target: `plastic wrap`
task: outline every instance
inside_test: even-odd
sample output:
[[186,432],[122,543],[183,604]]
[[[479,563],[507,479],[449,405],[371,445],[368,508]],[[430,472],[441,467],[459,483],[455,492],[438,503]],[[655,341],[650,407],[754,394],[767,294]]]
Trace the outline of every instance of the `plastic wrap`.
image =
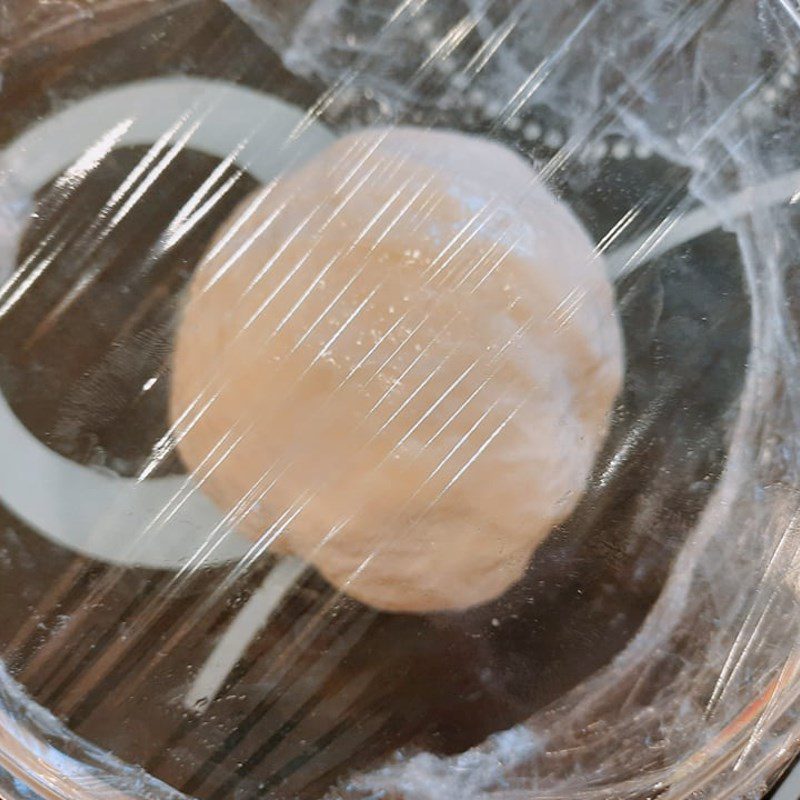
[[[0,788],[24,798],[23,783],[45,797],[247,797],[580,799],[759,797],[792,757],[798,740],[797,486],[797,173],[798,11],[787,0],[551,3],[505,1],[132,2],[5,3],[0,14],[0,258],[0,385],[4,397],[0,517]],[[608,435],[580,504],[537,549],[522,581],[496,601],[453,614],[383,614],[335,591],[304,562],[243,538],[181,465],[167,411],[173,340],[184,291],[216,232],[245,196],[350,131],[374,125],[456,129],[502,143],[531,161],[548,187],[578,215],[610,269],[625,340],[626,374]]]

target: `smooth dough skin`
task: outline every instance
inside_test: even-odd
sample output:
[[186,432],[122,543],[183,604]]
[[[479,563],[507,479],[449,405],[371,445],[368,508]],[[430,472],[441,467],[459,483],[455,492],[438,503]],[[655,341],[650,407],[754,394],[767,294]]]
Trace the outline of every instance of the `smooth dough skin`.
[[623,373],[622,345],[611,285],[587,235],[569,209],[547,192],[528,163],[500,145],[460,134],[400,128],[367,130],[343,138],[299,170],[246,200],[221,231],[189,287],[174,353],[171,411],[181,455],[202,486],[242,531],[276,550],[303,556],[342,591],[381,610],[414,612],[460,609],[495,598],[519,579],[538,543],[575,508],[604,436]]

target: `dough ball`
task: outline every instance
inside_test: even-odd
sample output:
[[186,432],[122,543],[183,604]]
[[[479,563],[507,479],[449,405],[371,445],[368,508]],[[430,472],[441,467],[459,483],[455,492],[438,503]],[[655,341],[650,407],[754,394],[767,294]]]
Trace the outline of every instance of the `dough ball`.
[[371,129],[342,138],[308,164],[246,200],[221,232],[188,289],[174,357],[171,408],[181,455],[205,490],[245,533],[281,551],[299,554],[344,592],[379,609],[414,612],[460,609],[495,598],[519,579],[538,543],[575,508],[603,439],[623,371],[622,348],[612,289],[592,243],[570,210],[546,190],[528,163],[500,145],[457,133],[401,129]]

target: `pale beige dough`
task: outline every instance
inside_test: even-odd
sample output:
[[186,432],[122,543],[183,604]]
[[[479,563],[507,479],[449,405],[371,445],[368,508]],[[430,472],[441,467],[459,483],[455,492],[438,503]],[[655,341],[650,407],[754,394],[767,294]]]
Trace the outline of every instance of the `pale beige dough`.
[[380,610],[417,612],[464,608],[494,598],[518,580],[539,542],[578,502],[604,436],[623,373],[623,353],[612,288],[589,238],[569,209],[548,192],[525,160],[501,146],[461,134],[400,128],[369,130],[344,137],[305,166],[245,201],[221,232],[189,287],[174,353],[171,410],[182,456],[210,496],[249,536],[309,560],[333,585]]

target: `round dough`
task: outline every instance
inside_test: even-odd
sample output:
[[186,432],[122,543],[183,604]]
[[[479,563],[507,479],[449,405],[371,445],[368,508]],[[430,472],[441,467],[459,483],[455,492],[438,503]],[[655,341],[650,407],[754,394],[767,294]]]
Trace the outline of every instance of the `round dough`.
[[607,428],[609,413],[620,387],[624,358],[611,285],[586,233],[568,208],[547,192],[528,163],[502,146],[462,134],[401,128],[368,130],[344,137],[299,170],[247,199],[220,233],[189,288],[174,354],[172,412],[180,453],[205,490],[245,533],[280,551],[301,555],[344,592],[379,609],[414,612],[460,609],[495,598],[520,577],[538,543],[576,506]]

